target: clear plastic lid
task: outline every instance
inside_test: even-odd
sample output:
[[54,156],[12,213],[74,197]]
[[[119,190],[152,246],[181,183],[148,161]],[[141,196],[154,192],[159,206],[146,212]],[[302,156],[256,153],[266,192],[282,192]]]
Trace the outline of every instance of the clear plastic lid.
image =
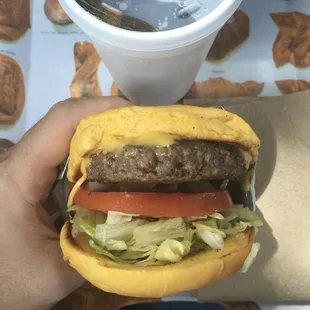
[[224,0],[144,0],[76,0],[78,4],[79,4],[90,13],[101,19],[105,22],[118,26],[112,19],[112,21],[108,18],[104,18],[104,14],[100,14],[106,9],[106,5],[117,14],[120,13],[136,18],[149,24],[154,27],[158,31],[165,31],[179,28],[190,24],[205,17],[217,8]]

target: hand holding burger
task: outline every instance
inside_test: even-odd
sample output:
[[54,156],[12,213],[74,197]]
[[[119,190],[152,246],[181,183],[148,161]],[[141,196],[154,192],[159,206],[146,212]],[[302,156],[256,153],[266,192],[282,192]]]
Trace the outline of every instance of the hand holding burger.
[[260,220],[248,207],[237,205],[238,201],[233,195],[236,187],[241,191],[248,191],[250,176],[258,156],[260,141],[250,126],[238,116],[221,109],[175,105],[166,107],[127,107],[111,110],[87,117],[80,122],[72,139],[70,149],[70,158],[67,176],[72,185],[68,203],[70,219],[62,229],[60,242],[65,260],[93,285],[105,291],[129,296],[144,297],[161,297],[199,288],[228,276],[241,268],[246,269],[258,248],[254,244],[255,228],[263,224]]
[[[89,115],[105,111],[110,108],[122,107],[129,103],[117,98],[99,98],[86,100],[69,100],[54,106],[46,116],[27,133],[19,143],[14,146],[7,141],[0,141],[0,148],[3,152],[0,156],[0,205],[1,209],[0,242],[1,253],[0,258],[0,276],[3,280],[0,286],[0,309],[24,309],[50,309],[55,303],[64,298],[78,287],[83,284],[85,280],[64,262],[59,243],[59,236],[43,211],[42,205],[47,196],[56,177],[56,168],[68,154],[70,141],[80,120]],[[102,304],[102,309],[114,309],[133,301],[128,299],[102,293],[99,297]]]

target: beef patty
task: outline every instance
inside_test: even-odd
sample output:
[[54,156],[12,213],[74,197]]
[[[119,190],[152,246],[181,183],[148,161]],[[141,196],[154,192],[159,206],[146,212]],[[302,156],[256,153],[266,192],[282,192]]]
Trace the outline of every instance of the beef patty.
[[156,183],[169,184],[203,180],[207,179],[212,180],[216,180],[237,179],[245,175],[248,168],[242,151],[236,146],[224,143],[195,140],[182,140],[174,144],[163,147],[126,145],[120,152],[103,154],[103,153],[92,155],[92,159],[88,167],[88,181],[102,183]]

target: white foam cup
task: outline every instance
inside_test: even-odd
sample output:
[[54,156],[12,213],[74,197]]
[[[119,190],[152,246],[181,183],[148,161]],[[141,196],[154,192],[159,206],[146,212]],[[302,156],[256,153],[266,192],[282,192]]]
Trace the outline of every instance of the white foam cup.
[[73,21],[89,36],[114,80],[126,97],[133,102],[139,105],[162,105],[173,104],[183,97],[190,88],[219,30],[233,14],[243,0],[225,0],[207,16],[189,25],[172,30],[150,33],[132,31],[119,28],[103,22],[89,13],[73,0],[60,0],[61,5]]

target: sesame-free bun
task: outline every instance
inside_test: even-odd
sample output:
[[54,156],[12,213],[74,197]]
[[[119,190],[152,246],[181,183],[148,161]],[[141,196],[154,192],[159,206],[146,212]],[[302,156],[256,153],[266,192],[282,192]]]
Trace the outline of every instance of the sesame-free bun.
[[62,229],[60,237],[60,243],[65,260],[87,280],[95,286],[104,291],[126,296],[158,298],[175,294],[190,290],[198,289],[228,276],[239,270],[242,266],[251,249],[254,237],[254,229],[249,229],[233,237],[227,237],[225,240],[225,246],[223,250],[217,251],[204,251],[189,257],[177,263],[172,263],[161,266],[141,266],[133,264],[119,263],[113,261],[101,255],[95,254],[89,247],[86,238],[79,234],[75,240],[71,235],[71,225],[68,221]]
[[255,162],[257,159],[260,140],[250,126],[241,118],[234,114],[219,108],[208,108],[180,105],[174,105],[170,106],[151,107],[139,106],[126,107],[118,109],[111,109],[99,114],[93,115],[81,120],[72,139],[70,149],[70,158],[67,176],[70,182],[76,182],[81,175],[81,164],[84,158],[88,157],[92,153],[105,151],[104,144],[114,140],[125,139],[132,139],[154,133],[167,134],[174,136],[178,140],[184,139],[191,140],[206,140],[231,143],[239,146],[250,154],[251,158],[251,162]]

